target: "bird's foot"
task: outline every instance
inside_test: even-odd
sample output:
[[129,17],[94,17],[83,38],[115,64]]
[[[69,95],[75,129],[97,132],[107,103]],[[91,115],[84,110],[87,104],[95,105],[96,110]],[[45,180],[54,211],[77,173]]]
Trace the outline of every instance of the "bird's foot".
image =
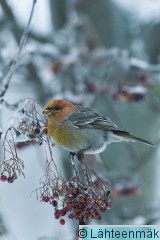
[[83,163],[84,159],[84,153],[82,152],[78,152],[76,155],[78,160],[82,163]]
[[71,151],[69,155],[73,169],[77,177],[78,172],[77,174],[77,172],[75,163],[75,159],[76,153],[72,152]]
[[73,157],[77,154],[74,152],[70,152],[69,154],[70,158],[75,158]]

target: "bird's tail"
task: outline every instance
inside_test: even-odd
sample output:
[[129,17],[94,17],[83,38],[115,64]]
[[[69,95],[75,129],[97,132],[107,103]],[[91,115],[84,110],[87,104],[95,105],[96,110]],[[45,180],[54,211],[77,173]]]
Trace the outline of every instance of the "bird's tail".
[[133,141],[131,142],[139,141],[145,144],[155,147],[155,144],[151,143],[151,142],[137,137],[133,135],[126,131],[116,130],[112,130],[112,136],[109,137],[113,139],[111,140],[116,142],[123,141],[128,141],[126,142]]

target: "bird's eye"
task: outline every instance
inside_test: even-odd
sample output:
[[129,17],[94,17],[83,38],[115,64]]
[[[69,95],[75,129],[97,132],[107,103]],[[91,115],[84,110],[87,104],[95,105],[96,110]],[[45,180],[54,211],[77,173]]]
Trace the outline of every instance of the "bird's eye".
[[61,107],[60,106],[56,106],[55,105],[54,110],[59,111],[57,110],[61,110]]

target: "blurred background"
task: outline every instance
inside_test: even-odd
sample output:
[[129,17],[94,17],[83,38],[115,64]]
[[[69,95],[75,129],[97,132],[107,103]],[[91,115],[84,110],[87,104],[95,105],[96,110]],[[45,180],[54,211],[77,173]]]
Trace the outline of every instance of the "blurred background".
[[[43,107],[49,100],[58,98],[68,99],[74,103],[91,107],[105,114],[121,128],[129,131],[135,135],[153,142],[158,146],[154,148],[138,143],[113,143],[99,156],[86,156],[87,162],[92,164],[92,168],[110,185],[112,194],[113,204],[112,208],[106,212],[98,222],[93,221],[89,224],[160,224],[160,196],[159,183],[160,179],[159,170],[160,164],[159,155],[160,115],[160,0],[155,0],[99,0],[37,0],[26,44],[23,50],[17,67],[5,96],[5,100],[10,103],[14,103],[29,96]],[[65,239],[70,240],[74,239],[74,233],[78,223],[68,219],[65,225],[61,226],[58,221],[54,219],[53,208],[43,203],[36,201],[36,196],[29,197],[31,192],[38,187],[39,179],[44,174],[45,161],[43,155],[43,150],[39,147],[32,146],[18,150],[21,157],[25,162],[25,170],[26,178],[17,180],[14,184],[0,183],[0,240],[52,240]],[[32,8],[32,0],[0,0],[0,88],[4,87],[4,79],[8,72],[18,50],[20,40],[27,23]],[[68,180],[72,175],[72,168],[68,157],[68,153],[57,147],[53,151],[55,160],[62,170]],[[0,110],[0,127],[4,132],[7,128],[9,120],[13,112],[2,106]]]

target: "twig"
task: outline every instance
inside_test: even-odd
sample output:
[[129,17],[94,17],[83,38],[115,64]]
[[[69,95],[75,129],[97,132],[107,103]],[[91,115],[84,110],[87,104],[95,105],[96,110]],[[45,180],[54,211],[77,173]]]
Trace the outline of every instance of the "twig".
[[33,15],[36,2],[37,2],[37,0],[33,0],[32,8],[31,11],[27,25],[21,38],[20,42],[19,49],[15,58],[13,61],[9,71],[4,80],[4,86],[3,84],[2,89],[0,94],[0,98],[4,97],[5,94],[8,89],[9,86],[13,75],[15,72],[17,65],[18,62],[20,58],[21,53],[24,47],[26,42],[29,29]]
[[132,57],[132,58],[129,59],[129,61],[130,67],[131,67],[141,70],[147,71],[153,73],[159,73],[160,71],[160,65],[158,64],[152,65],[154,64],[149,64],[147,61],[141,60],[137,58]]

